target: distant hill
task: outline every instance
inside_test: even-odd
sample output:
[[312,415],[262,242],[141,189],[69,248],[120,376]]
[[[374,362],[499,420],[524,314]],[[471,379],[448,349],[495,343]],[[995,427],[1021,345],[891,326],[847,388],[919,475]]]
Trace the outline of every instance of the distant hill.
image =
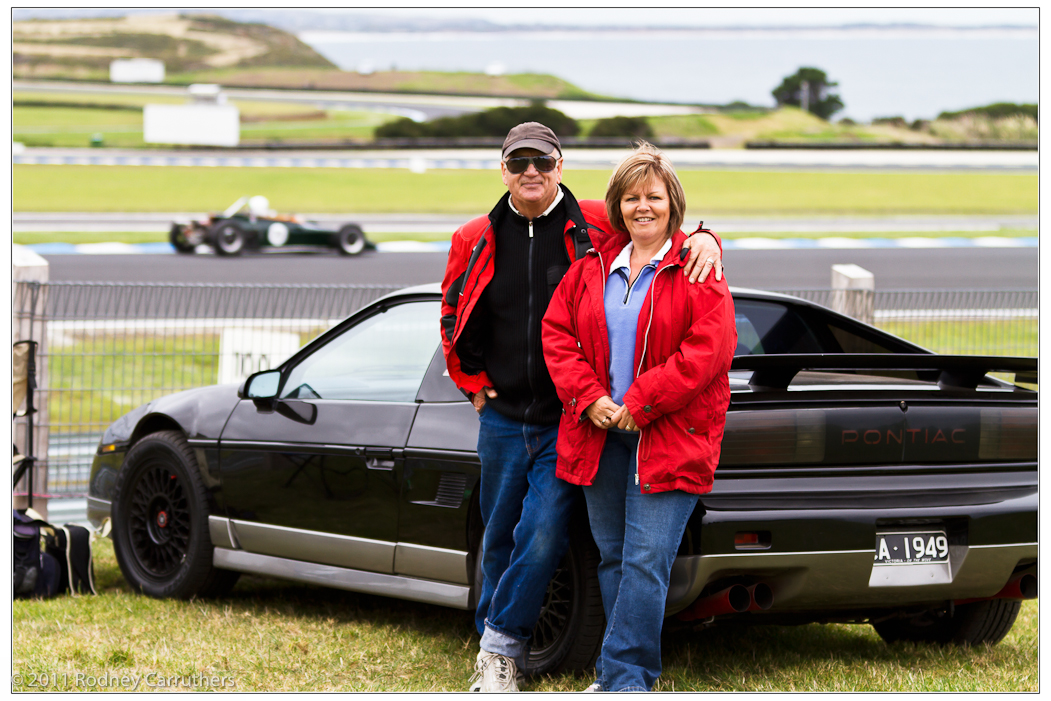
[[244,68],[273,66],[336,69],[332,63],[288,32],[263,24],[238,22],[215,15],[151,15],[134,14],[124,17],[17,21],[12,24],[14,78],[38,78],[43,77],[89,79],[108,78],[109,63],[116,58],[153,58],[163,60],[168,74],[222,68]]

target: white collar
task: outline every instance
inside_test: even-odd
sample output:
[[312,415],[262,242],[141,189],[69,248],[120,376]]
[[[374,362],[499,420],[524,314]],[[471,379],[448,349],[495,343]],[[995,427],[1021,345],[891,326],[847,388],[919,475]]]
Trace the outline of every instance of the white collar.
[[[633,242],[629,241],[627,245],[623,248],[614,260],[609,272],[612,272],[620,268],[628,268],[630,272],[630,257],[633,250]],[[670,236],[663,246],[654,256],[651,260],[651,263],[659,263],[670,250],[672,239]]]
[[[564,193],[560,185],[557,190],[557,193],[555,198],[551,205],[540,215],[540,217],[545,216],[553,210],[564,197]],[[513,204],[513,198],[509,197],[508,199],[508,203],[513,212],[519,216],[523,216]]]

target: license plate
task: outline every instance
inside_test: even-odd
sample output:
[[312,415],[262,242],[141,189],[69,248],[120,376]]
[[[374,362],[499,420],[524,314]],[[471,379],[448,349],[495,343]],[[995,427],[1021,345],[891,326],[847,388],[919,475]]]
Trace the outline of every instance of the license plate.
[[876,538],[876,549],[873,566],[949,563],[949,546],[945,533],[941,531],[930,531],[928,532],[878,532]]

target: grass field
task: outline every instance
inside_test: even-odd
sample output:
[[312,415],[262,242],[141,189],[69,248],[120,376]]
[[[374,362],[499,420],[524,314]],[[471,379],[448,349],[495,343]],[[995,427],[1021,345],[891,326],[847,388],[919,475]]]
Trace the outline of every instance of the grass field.
[[[88,147],[95,135],[100,135],[105,146],[127,148],[153,146],[143,141],[143,116],[140,107],[147,102],[184,103],[183,99],[154,100],[133,96],[116,96],[112,103],[129,109],[107,109],[102,107],[78,106],[71,102],[67,105],[55,107],[15,105],[12,111],[14,139],[32,147]],[[243,143],[262,142],[345,140],[350,139],[367,140],[373,137],[374,128],[396,117],[378,112],[337,110],[318,111],[311,106],[286,103],[230,101],[239,108],[242,120],[241,139]]]
[[[441,607],[245,576],[228,596],[219,600],[164,601],[133,594],[120,574],[108,539],[95,545],[97,596],[65,597],[44,601],[13,602],[12,661],[16,691],[38,690],[42,679],[55,691],[99,690],[99,678],[108,679],[109,689],[119,688],[121,676],[141,678],[137,690],[156,688],[160,680],[180,691],[206,677],[214,688],[243,691],[465,691],[479,640],[470,613]],[[1038,690],[1038,603],[1026,601],[1012,630],[999,645],[968,648],[883,643],[868,625],[819,625],[667,631],[662,640],[664,670],[657,691],[963,691],[1006,692]],[[580,691],[593,680],[586,676],[559,675],[530,680],[525,691]]]
[[[505,189],[496,173],[483,170],[431,170],[424,173],[382,169],[356,169],[14,165],[13,170],[13,210],[22,211],[140,212],[145,211],[212,211],[223,207],[242,195],[264,194],[276,210],[293,212],[446,213],[470,214],[488,210]],[[1037,175],[966,173],[897,173],[722,171],[684,170],[680,174],[691,212],[747,214],[858,214],[1033,214],[1037,213]],[[578,198],[602,198],[609,175],[605,170],[579,170],[567,173],[564,180]]]

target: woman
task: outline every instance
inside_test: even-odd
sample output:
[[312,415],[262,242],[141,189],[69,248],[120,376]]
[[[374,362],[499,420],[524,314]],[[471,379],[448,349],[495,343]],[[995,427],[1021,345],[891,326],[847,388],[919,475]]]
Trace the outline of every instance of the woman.
[[678,252],[686,235],[679,231],[685,212],[685,195],[670,163],[661,152],[644,142],[614,170],[606,195],[607,214],[618,235],[574,264],[556,291],[543,322],[543,346],[550,373],[564,407],[557,440],[557,477],[583,486],[593,535],[601,555],[599,578],[607,624],[593,691],[650,690],[661,672],[660,637],[671,568],[687,522],[701,494],[710,491],[719,454],[729,396],[728,372],[736,344],[733,303],[725,280],[691,284],[682,273]]

